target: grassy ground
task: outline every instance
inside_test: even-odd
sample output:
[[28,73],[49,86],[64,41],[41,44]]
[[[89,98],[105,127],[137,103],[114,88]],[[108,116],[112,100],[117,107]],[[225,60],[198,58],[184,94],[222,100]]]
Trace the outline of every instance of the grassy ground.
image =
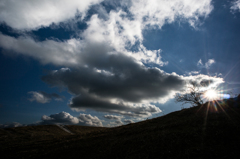
[[0,130],[0,154],[6,158],[89,158],[153,158],[240,158],[240,106],[239,102],[229,100],[223,104],[215,106],[206,104],[202,106],[194,107],[171,113],[161,117],[137,123],[114,128],[102,128],[74,126],[67,126],[70,131],[72,131],[74,135],[66,133],[56,126],[37,126],[17,128],[5,129]]

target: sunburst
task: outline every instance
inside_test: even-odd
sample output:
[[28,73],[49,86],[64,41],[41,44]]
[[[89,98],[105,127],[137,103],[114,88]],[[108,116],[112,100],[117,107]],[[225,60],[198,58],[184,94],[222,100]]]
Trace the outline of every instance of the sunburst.
[[214,90],[214,89],[211,89],[207,90],[204,94],[204,98],[208,99],[209,100],[216,100],[218,98],[218,94],[217,91]]

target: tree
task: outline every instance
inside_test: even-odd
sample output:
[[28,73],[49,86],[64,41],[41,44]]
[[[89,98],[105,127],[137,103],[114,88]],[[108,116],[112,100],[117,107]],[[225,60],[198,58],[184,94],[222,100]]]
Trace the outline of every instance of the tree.
[[186,91],[182,93],[176,93],[175,96],[175,102],[183,102],[183,104],[185,104],[189,103],[193,106],[199,106],[203,104],[202,95],[204,93],[199,90],[200,86],[195,82],[190,82],[190,86],[188,87],[187,91]]

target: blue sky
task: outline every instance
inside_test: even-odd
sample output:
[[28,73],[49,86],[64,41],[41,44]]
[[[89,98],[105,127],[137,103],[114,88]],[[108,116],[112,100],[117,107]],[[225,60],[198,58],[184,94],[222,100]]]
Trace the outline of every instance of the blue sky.
[[142,0],[88,0],[84,1],[72,0],[71,2],[63,0],[56,1],[0,0],[0,123],[2,127],[37,124],[73,124],[93,126],[114,126],[121,125],[163,115],[181,109],[182,105],[174,102],[174,94],[186,90],[188,82],[193,81],[200,83],[206,81],[210,84],[202,89],[214,88],[225,94],[233,95],[240,93],[240,77],[239,73],[240,63],[240,0],[205,0],[201,1],[195,0],[190,1],[186,0]]

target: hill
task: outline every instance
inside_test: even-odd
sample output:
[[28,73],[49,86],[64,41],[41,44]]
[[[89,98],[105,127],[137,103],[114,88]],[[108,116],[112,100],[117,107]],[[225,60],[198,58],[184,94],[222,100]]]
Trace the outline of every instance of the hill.
[[0,150],[1,155],[5,158],[84,158],[174,158],[239,158],[240,152],[240,98],[229,99],[229,100],[205,103],[204,105],[181,110],[168,114],[164,116],[144,121],[138,123],[130,124],[114,128],[104,128],[73,126],[64,126],[69,130],[75,134],[73,135],[63,131],[59,127],[52,125],[2,129],[0,131],[0,141],[1,145]]

